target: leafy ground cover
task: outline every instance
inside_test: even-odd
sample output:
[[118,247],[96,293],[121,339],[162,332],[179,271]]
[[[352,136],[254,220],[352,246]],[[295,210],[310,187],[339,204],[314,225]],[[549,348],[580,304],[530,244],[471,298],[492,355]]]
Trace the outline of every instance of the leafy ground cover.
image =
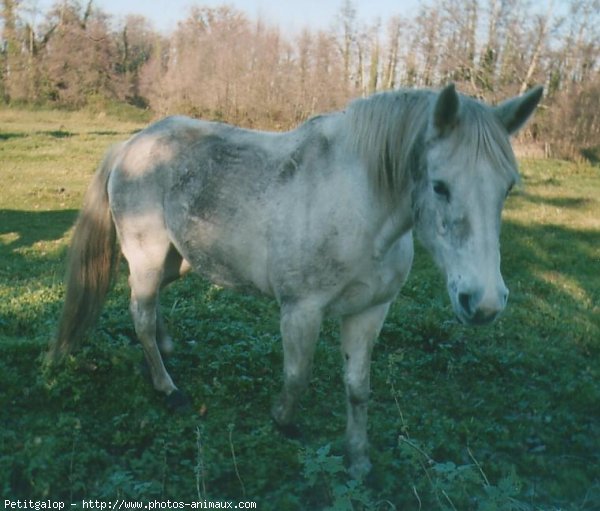
[[548,160],[522,161],[522,184],[508,201],[502,237],[503,271],[511,296],[505,315],[491,327],[472,329],[454,323],[440,274],[419,247],[412,275],[389,316],[373,356],[370,425],[374,474],[357,484],[344,473],[343,446],[345,407],[335,321],[325,324],[317,353],[315,374],[298,416],[303,436],[295,441],[279,435],[268,418],[271,399],[280,386],[282,361],[277,308],[271,301],[217,288],[192,275],[174,285],[163,295],[162,308],[178,345],[167,363],[174,378],[193,400],[191,411],[173,415],[151,387],[129,316],[125,267],[112,291],[100,322],[82,349],[59,370],[42,370],[42,356],[56,323],[63,295],[62,280],[65,251],[84,189],[105,149],[143,126],[144,119],[94,113],[36,112],[0,110],[0,487],[3,498],[53,499],[76,503],[83,499],[198,500],[256,501],[259,509],[600,510],[600,168]]

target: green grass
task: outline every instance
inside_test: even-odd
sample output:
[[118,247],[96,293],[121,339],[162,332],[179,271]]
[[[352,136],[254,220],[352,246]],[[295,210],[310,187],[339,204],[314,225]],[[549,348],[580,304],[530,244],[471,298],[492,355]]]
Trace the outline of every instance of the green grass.
[[172,415],[151,387],[129,316],[125,267],[112,291],[100,321],[83,348],[59,370],[42,371],[41,359],[61,308],[64,257],[72,225],[85,188],[105,149],[143,126],[139,119],[129,122],[110,114],[0,110],[0,493],[4,498],[80,500],[125,498],[191,501],[200,499],[257,501],[259,509],[600,510],[600,308],[600,168],[555,161],[522,161],[523,183],[508,201],[502,236],[503,274],[512,294],[505,315],[491,327],[472,329],[454,323],[441,276],[419,247],[412,275],[393,308],[373,356],[370,425],[374,473],[363,485],[352,482],[343,471],[344,397],[335,322],[326,323],[317,353],[315,375],[299,412],[302,440],[288,440],[274,429],[269,418],[270,403],[281,382],[282,353],[278,332],[278,311],[273,302],[218,289],[193,276],[173,285],[163,296],[162,307],[178,347],[167,363],[174,378],[190,396],[194,405],[189,413]]

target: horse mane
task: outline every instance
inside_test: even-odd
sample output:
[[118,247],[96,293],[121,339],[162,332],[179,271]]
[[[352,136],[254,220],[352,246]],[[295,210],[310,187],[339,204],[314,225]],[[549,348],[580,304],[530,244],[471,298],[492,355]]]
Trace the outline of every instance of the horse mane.
[[461,96],[461,121],[459,128],[453,136],[453,150],[458,150],[460,146],[464,146],[464,140],[470,140],[472,144],[471,159],[468,166],[476,171],[478,161],[485,160],[490,163],[493,169],[506,175],[514,181],[518,181],[517,164],[507,131],[490,107],[469,97]]
[[[398,90],[378,94],[351,102],[345,113],[346,120],[345,139],[350,149],[355,151],[364,162],[375,188],[387,196],[393,197],[406,187],[410,178],[420,171],[420,158],[425,149],[427,129],[436,92],[431,90]],[[472,157],[469,168],[476,169],[478,161],[485,159],[491,162],[493,167],[510,175],[514,180],[518,179],[516,161],[505,129],[488,106],[461,94],[460,121],[450,136],[453,142],[453,151],[465,147],[465,141],[469,141]]]
[[433,92],[424,90],[401,90],[379,93],[369,97],[353,101],[345,111],[346,123],[345,137],[346,143],[363,159],[375,189],[394,195],[406,185],[415,161],[415,148],[423,141],[425,131],[429,118],[428,114]]

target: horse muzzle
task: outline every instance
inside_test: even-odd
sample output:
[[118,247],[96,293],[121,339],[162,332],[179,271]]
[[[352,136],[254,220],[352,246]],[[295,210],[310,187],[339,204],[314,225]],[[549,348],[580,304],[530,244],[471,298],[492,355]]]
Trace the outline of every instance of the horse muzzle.
[[484,293],[483,290],[473,290],[469,289],[461,290],[457,290],[452,298],[453,307],[456,314],[461,323],[468,325],[485,325],[494,321],[504,309],[508,300],[509,290],[502,284],[498,289],[493,292]]

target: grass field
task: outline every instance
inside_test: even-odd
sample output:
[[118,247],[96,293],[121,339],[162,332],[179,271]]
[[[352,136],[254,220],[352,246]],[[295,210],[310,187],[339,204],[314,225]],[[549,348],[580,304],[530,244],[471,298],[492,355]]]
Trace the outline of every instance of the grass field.
[[3,499],[54,499],[70,503],[90,499],[256,501],[259,509],[498,510],[600,510],[600,168],[555,161],[521,161],[523,183],[508,200],[502,236],[503,274],[512,294],[505,315],[491,327],[472,329],[454,323],[441,276],[419,247],[412,275],[392,311],[373,355],[370,427],[374,472],[362,485],[349,480],[342,467],[345,404],[335,322],[326,323],[317,352],[315,374],[299,415],[302,439],[288,440],[275,430],[269,418],[270,400],[279,387],[282,367],[277,308],[272,302],[216,288],[192,275],[170,287],[161,303],[169,326],[178,343],[167,363],[173,376],[194,402],[191,412],[171,415],[149,382],[128,313],[128,292],[124,267],[99,322],[85,346],[59,370],[42,371],[42,355],[60,314],[65,251],[84,189],[105,149],[143,126],[143,117],[131,122],[109,114],[0,110],[0,493]]

